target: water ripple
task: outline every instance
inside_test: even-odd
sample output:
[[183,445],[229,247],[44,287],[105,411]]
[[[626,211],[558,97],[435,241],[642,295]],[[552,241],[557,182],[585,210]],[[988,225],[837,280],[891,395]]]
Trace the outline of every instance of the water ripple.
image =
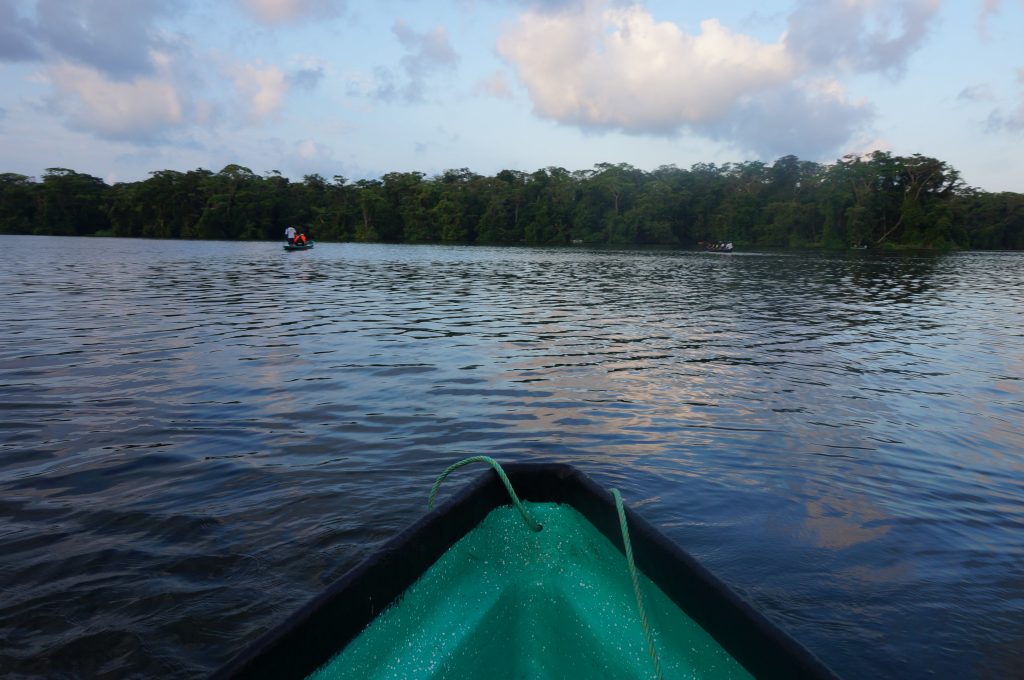
[[432,477],[459,456],[487,453],[504,460],[568,461],[622,490],[629,502],[846,677],[1009,677],[1024,661],[1024,353],[1024,261],[1019,254],[974,253],[948,256],[798,255],[339,245],[284,256],[275,245],[2,237],[6,257],[0,278],[0,325],[0,586],[0,675],[195,677],[213,668],[420,515]]

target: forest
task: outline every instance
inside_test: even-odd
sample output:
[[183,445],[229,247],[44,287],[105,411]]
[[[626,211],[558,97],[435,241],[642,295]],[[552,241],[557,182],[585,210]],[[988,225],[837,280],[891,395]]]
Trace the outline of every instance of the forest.
[[699,163],[685,170],[668,164],[647,173],[628,164],[599,163],[593,169],[574,171],[552,166],[531,173],[504,170],[489,178],[461,168],[430,177],[420,172],[390,172],[377,179],[350,180],[338,174],[329,180],[315,173],[293,182],[274,170],[261,175],[234,163],[220,170],[154,171],[146,180],[108,185],[102,179],[64,168],[49,168],[39,180],[15,173],[0,174],[0,234],[85,235],[176,239],[279,240],[288,225],[301,226],[316,240],[420,243],[646,245],[691,247],[702,241],[731,241],[738,247],[830,248],[1024,249],[1024,193],[991,193],[967,186],[954,168],[942,161],[921,155],[901,156],[876,151],[868,156],[847,156],[825,165],[786,155],[770,164],[754,161],[720,165]]

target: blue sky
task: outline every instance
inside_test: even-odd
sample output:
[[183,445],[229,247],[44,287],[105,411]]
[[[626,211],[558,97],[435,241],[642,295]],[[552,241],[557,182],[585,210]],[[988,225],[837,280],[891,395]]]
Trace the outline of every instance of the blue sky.
[[260,174],[276,170],[296,180],[310,173],[361,180],[392,171],[419,171],[431,175],[463,166],[481,174],[558,166],[577,171],[601,162],[628,163],[643,170],[705,162],[772,161],[786,153],[821,162],[876,149],[937,157],[959,170],[967,184],[991,191],[1024,191],[1024,0],[808,0],[747,2],[570,0],[376,0],[0,0],[0,170],[39,177],[47,167],[66,167],[114,181],[138,181],[154,170],[218,169],[236,162]]

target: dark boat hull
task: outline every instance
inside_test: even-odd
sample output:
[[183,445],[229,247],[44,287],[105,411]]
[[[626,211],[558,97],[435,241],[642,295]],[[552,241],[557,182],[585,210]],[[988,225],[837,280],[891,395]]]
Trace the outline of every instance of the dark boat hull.
[[[383,549],[335,583],[220,669],[214,677],[290,678],[307,677],[363,631],[383,609],[399,598],[430,566],[497,507],[508,504],[508,495],[495,473],[489,472],[480,476],[448,501],[389,542]],[[697,562],[639,516],[626,508],[636,565],[756,678],[835,678],[834,674],[809,652],[766,619]],[[509,464],[505,469],[520,497],[527,501],[567,503],[576,509],[617,547],[622,543],[613,496],[575,468],[560,464]]]
[[287,244],[282,247],[286,251],[292,251],[309,250],[313,249],[315,244],[314,242],[311,242],[307,245],[301,245]]

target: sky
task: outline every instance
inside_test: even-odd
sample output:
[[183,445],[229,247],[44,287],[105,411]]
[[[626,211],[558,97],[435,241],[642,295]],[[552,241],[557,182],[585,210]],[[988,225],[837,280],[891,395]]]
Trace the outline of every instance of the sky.
[[775,160],[787,154],[822,163],[875,150],[935,157],[955,167],[968,185],[989,191],[1024,191],[1024,0],[673,0],[374,0],[0,0],[0,170],[40,178],[48,167],[68,168],[113,182],[138,181],[159,170],[219,169],[234,162],[262,175],[276,171],[297,181],[309,173],[355,181],[415,170],[431,177],[459,167],[488,176],[505,169],[529,172],[552,166],[584,171],[599,163],[627,163],[646,172],[667,165]]

